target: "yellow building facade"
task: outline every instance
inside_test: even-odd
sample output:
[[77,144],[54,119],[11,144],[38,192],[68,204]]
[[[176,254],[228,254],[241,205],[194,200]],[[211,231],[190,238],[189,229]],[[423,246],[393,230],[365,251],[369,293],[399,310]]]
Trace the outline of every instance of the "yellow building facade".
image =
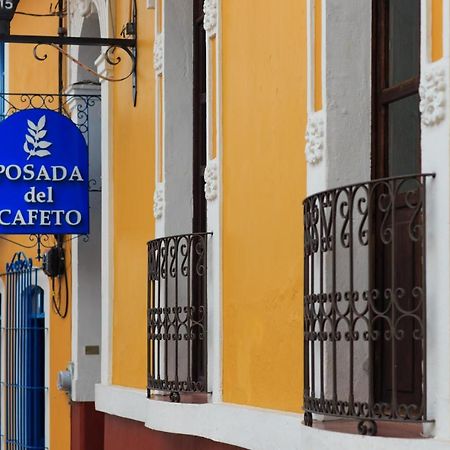
[[[448,440],[448,308],[441,292],[446,292],[449,262],[448,100],[450,0],[201,0],[66,0],[59,11],[52,4],[20,0],[10,34],[58,36],[58,19],[71,37],[93,39],[89,45],[63,45],[63,91],[58,95],[58,49],[39,45],[36,51],[44,61],[33,59],[33,45],[5,43],[5,92],[48,95],[64,99],[64,114],[76,123],[89,143],[91,231],[89,237],[69,236],[64,239],[65,274],[53,280],[43,275],[47,341],[44,448],[56,450],[201,449],[309,450],[344,445],[350,448],[447,448]],[[12,241],[0,240],[0,263],[5,267],[29,236],[4,236]],[[69,311],[64,319],[52,310],[52,296],[60,291]],[[23,250],[41,275],[34,247]],[[125,47],[97,38],[130,40]],[[56,388],[63,375],[67,380],[66,393]],[[52,236],[41,252],[59,243]]]

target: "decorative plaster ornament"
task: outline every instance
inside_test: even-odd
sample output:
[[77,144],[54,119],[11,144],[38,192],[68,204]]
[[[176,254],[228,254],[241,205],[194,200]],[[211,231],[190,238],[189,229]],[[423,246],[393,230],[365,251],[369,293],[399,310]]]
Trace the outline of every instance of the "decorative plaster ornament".
[[160,32],[155,38],[154,47],[154,68],[155,72],[159,75],[163,72],[164,60],[164,41],[163,36]]
[[309,164],[316,164],[320,162],[323,158],[324,144],[324,123],[322,118],[317,116],[311,116],[308,120],[306,135],[306,147],[305,149],[306,159]]
[[420,103],[421,121],[423,125],[428,126],[438,125],[445,118],[446,90],[445,69],[438,68],[425,73],[422,77],[419,90],[420,98]]
[[95,11],[95,6],[92,0],[74,0],[75,5],[75,9],[78,10],[79,14],[83,17],[87,17],[94,13]]
[[164,208],[164,192],[162,187],[156,187],[154,194],[153,200],[154,200],[153,210],[154,218],[158,220],[162,217]]
[[218,174],[217,165],[215,161],[210,161],[205,169],[204,175],[205,185],[205,196],[206,200],[211,201],[216,200],[218,193]]
[[205,0],[203,5],[204,15],[204,28],[206,32],[208,37],[211,37],[215,35],[217,30],[217,13],[218,15],[217,6],[217,0]]

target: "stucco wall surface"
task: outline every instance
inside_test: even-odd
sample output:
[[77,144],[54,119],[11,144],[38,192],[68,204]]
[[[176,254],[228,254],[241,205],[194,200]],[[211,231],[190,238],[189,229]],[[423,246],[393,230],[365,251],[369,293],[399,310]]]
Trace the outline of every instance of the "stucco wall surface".
[[302,201],[305,195],[304,131],[306,126],[306,3],[293,0],[284,0],[281,8],[279,3],[266,1],[263,8],[259,0],[228,0],[222,2],[223,168],[223,400],[229,402],[299,412],[302,395],[302,246]]
[[[146,387],[146,349],[147,241],[154,237],[153,199],[154,173],[154,76],[153,69],[154,11],[146,8],[146,0],[138,0],[138,43],[139,53],[137,106],[133,108],[132,97],[131,79],[113,85],[112,127],[113,137],[113,159],[114,257],[114,302],[113,325],[113,383],[125,386]],[[128,20],[129,2],[123,0],[116,2],[115,28],[118,29]],[[114,73],[117,78],[129,68],[126,63],[120,65]]]

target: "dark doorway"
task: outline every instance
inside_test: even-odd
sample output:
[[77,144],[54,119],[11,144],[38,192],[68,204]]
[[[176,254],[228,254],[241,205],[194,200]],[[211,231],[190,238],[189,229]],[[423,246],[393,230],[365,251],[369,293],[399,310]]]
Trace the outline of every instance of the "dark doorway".
[[206,201],[204,193],[204,172],[206,165],[207,137],[207,104],[206,81],[207,77],[206,70],[206,36],[203,24],[203,0],[194,0],[194,8],[193,15],[194,19],[193,42],[193,122],[193,232],[206,232]]
[[[206,61],[206,34],[204,28],[203,0],[193,0],[193,131],[193,233],[206,233],[207,221],[207,210],[204,189],[204,173],[206,165],[207,137],[207,84]],[[206,366],[205,355],[206,337],[200,327],[193,326],[193,332],[195,336],[192,352],[192,378],[203,384],[206,379]],[[194,310],[193,315],[194,321],[202,323],[205,310],[204,300],[206,296],[206,290],[205,277],[195,269],[193,273],[192,285],[193,303]],[[197,267],[202,257],[194,251],[193,256],[193,267]]]
[[[418,92],[420,71],[420,0],[373,0],[373,124],[372,179],[418,174],[421,170],[420,125],[419,98]],[[397,302],[396,310],[413,308],[415,300],[413,293],[414,287],[420,285],[422,257],[420,246],[408,238],[408,228],[413,212],[407,204],[415,189],[407,183],[399,184],[398,193],[386,192],[390,188],[381,186],[378,195],[388,194],[393,199],[390,214],[376,212],[374,219],[374,230],[379,230],[381,222],[387,217],[397,238],[388,244],[381,242],[380,236],[376,236],[373,255],[374,281],[380,292],[379,307],[394,312],[393,301]],[[375,388],[374,401],[389,403],[394,407],[399,404],[422,404],[421,373],[422,350],[420,340],[414,339],[415,325],[411,318],[400,324],[401,337],[391,336],[386,322],[379,321],[376,325],[380,335],[374,345]],[[395,323],[397,317],[389,317]],[[399,296],[396,292],[405,292]]]

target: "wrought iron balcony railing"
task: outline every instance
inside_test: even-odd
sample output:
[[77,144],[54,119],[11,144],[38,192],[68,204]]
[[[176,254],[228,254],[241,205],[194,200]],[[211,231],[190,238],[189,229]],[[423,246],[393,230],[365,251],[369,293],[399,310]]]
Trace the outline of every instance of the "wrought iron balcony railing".
[[426,379],[426,191],[427,179],[434,175],[425,174],[376,180],[347,186],[312,195],[304,201],[304,364],[305,386],[304,394],[305,424],[312,426],[312,413],[357,419],[360,434],[377,434],[376,421],[427,422]]
[[207,277],[207,246],[209,233],[196,233],[167,237],[153,240],[148,243],[148,398],[154,393],[170,393],[170,399],[175,402],[180,402],[182,394],[190,393],[207,392],[207,291],[206,287]]

